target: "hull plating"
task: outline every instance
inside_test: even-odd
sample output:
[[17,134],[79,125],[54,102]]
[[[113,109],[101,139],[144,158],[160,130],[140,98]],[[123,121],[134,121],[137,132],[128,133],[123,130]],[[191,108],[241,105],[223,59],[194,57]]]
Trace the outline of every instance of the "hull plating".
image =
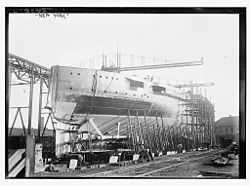
[[181,112],[181,108],[180,105],[183,99],[178,93],[177,89],[174,90],[167,87],[165,95],[152,94],[152,82],[141,80],[144,84],[144,88],[132,89],[129,86],[129,78],[117,73],[78,68],[54,66],[52,69],[50,89],[50,97],[51,105],[55,118],[60,119],[70,119],[72,114],[84,114],[107,115],[117,115],[126,116],[129,114],[133,116],[137,115],[142,116],[146,115],[149,116],[162,115],[163,117],[178,118]]

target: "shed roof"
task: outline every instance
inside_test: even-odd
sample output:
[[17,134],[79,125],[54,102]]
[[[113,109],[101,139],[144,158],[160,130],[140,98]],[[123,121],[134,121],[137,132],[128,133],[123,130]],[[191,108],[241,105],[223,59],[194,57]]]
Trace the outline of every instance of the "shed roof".
[[239,117],[237,116],[230,116],[228,117],[223,117],[216,121],[215,124],[216,127],[225,126],[232,126],[236,127],[239,126]]

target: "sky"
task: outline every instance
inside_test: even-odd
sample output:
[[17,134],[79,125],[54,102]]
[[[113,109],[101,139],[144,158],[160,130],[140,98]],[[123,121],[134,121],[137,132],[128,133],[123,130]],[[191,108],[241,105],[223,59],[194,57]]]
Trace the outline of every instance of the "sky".
[[[215,106],[215,118],[217,119],[231,115],[237,116],[239,109],[239,19],[238,15],[228,14],[119,14],[69,14],[64,18],[55,17],[51,15],[46,18],[42,18],[34,14],[10,14],[9,21],[9,52],[50,68],[53,65],[74,66],[78,67],[99,68],[102,62],[100,56],[104,53],[110,56],[114,55],[118,49],[120,54],[143,56],[150,58],[154,57],[162,59],[166,59],[173,62],[179,62],[199,60],[202,56],[204,59],[204,65],[200,66],[141,71],[135,71],[127,72],[127,74],[136,74],[139,76],[152,75],[163,82],[175,84],[189,83],[191,81],[199,83],[208,82],[215,82],[214,86],[206,88],[208,97],[211,99]],[[28,104],[28,99],[20,99],[20,95],[28,95],[28,89],[23,87],[13,88],[11,95],[11,105],[21,105]],[[121,64],[125,66],[132,63],[124,58],[121,58]],[[133,64],[141,64],[139,60]],[[34,121],[38,114],[34,113]]]

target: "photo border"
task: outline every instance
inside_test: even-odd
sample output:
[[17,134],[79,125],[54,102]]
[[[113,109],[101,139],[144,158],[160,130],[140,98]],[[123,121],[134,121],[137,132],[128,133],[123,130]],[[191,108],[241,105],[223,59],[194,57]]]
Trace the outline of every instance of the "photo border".
[[[239,169],[239,179],[246,179],[246,7],[5,7],[5,120],[5,179],[91,179],[159,179],[182,179],[182,177],[141,177],[137,178],[131,177],[52,177],[12,178],[8,177],[8,139],[9,105],[9,83],[9,74],[8,76],[9,68],[8,62],[9,44],[9,14],[16,13],[71,13],[92,14],[90,13],[99,14],[238,14],[239,16],[239,94],[239,144],[240,148]],[[186,177],[183,179],[201,179],[199,178],[190,178]],[[211,179],[217,179],[215,178],[208,178]]]

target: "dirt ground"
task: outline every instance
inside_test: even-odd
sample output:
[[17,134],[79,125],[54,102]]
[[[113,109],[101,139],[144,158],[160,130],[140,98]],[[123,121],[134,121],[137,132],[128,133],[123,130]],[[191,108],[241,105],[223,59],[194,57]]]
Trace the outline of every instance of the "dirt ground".
[[[39,177],[97,177],[127,177],[140,176],[141,173],[143,173],[161,168],[161,171],[157,171],[151,174],[148,174],[141,177],[149,177],[172,178],[237,178],[239,174],[238,160],[231,160],[230,164],[226,166],[220,166],[222,167],[215,166],[211,163],[211,159],[212,159],[217,155],[213,155],[196,160],[188,161],[190,159],[185,158],[188,154],[178,155],[178,154],[171,156],[162,157],[157,160],[146,163],[136,165],[132,165],[125,167],[116,167],[108,165],[107,167],[71,171],[73,170],[68,170],[65,172],[47,172],[39,173],[34,176]],[[180,157],[183,163],[178,166],[174,166],[171,168],[164,169],[164,167],[170,166],[176,164],[176,157]],[[105,174],[101,175],[103,171]]]
[[157,177],[161,177],[176,178],[176,177],[181,178],[232,178],[238,178],[239,174],[238,160],[231,160],[229,165],[219,167],[211,164],[211,159],[214,157],[210,157],[210,158],[184,164],[180,166],[174,168],[159,172],[156,173],[149,176]]

